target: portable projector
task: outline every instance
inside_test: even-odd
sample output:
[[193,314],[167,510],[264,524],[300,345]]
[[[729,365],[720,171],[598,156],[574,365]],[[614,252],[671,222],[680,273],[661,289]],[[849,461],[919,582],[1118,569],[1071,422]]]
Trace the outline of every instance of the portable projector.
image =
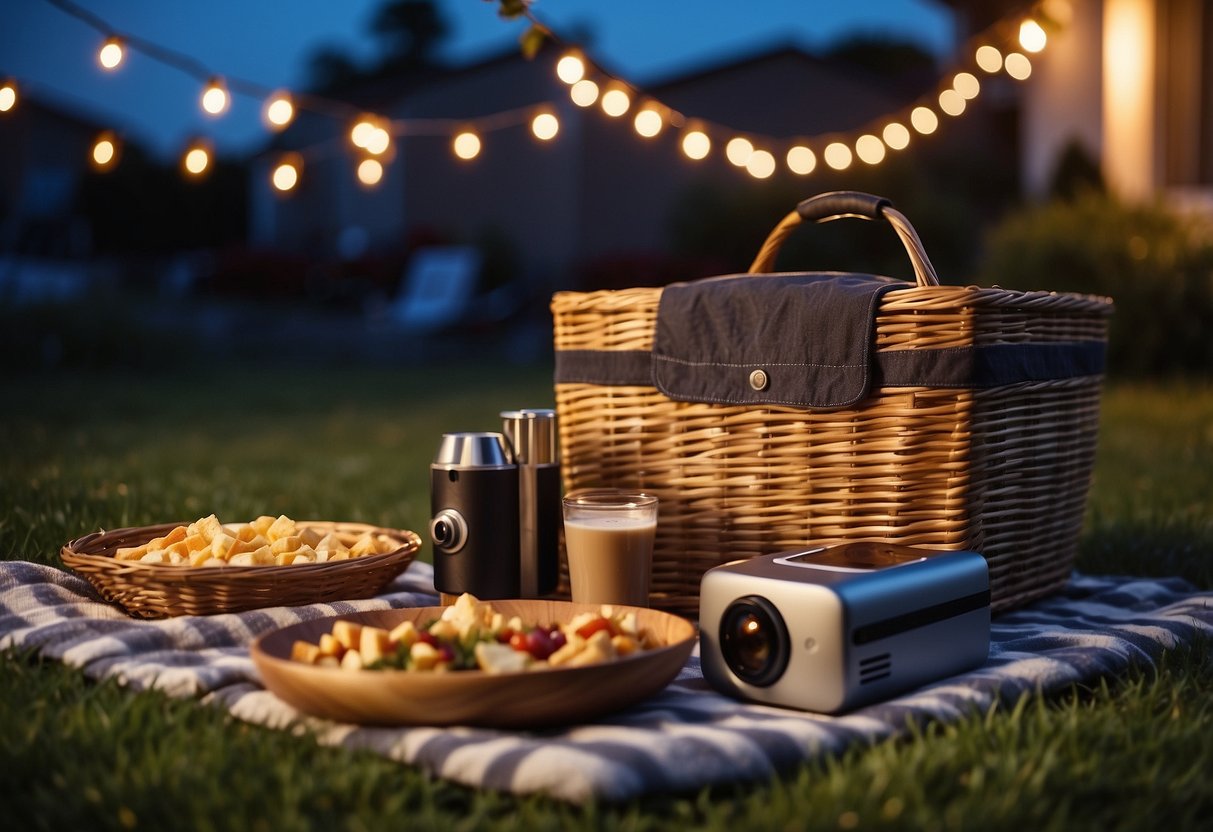
[[701,665],[707,682],[725,694],[758,702],[826,713],[846,711],[984,664],[988,655],[990,627],[989,573],[985,559],[975,552],[938,552],[884,543],[859,542],[756,557],[707,570],[700,583]]

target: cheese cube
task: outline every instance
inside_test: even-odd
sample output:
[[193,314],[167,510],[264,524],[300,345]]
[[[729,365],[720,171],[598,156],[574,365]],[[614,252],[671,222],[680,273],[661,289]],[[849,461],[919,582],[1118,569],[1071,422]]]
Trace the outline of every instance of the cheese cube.
[[362,625],[356,622],[345,620],[339,620],[333,625],[332,634],[342,645],[348,649],[355,649],[359,647]]
[[285,515],[281,515],[271,523],[269,527],[261,532],[271,542],[284,537],[295,536],[297,532],[295,521]]
[[342,657],[340,665],[343,670],[359,670],[363,668],[364,664],[361,654],[358,649],[349,649]]
[[364,626],[360,636],[360,644],[359,648],[365,664],[371,664],[379,660],[392,651],[391,639],[388,631],[381,628],[370,626]]
[[525,670],[530,662],[529,654],[515,650],[508,645],[494,642],[480,642],[476,644],[474,653],[478,666],[487,673],[494,674],[513,672],[517,672]]
[[303,641],[298,640],[293,643],[290,657],[292,661],[298,661],[310,664],[315,664],[320,655],[319,646]]
[[392,642],[410,648],[413,644],[417,642],[418,634],[418,630],[412,621],[406,620],[391,630],[388,636]]

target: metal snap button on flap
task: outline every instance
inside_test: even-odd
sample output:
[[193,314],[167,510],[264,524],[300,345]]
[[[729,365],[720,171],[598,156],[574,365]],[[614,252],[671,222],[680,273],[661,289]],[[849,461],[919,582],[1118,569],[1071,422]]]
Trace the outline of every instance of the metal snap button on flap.
[[759,391],[766,389],[769,383],[769,378],[767,373],[761,369],[754,369],[749,376],[749,384],[754,390]]

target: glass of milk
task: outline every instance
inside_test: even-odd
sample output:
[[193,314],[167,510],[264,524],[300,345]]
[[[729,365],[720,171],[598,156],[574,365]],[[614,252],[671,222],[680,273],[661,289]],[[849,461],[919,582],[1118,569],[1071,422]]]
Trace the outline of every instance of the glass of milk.
[[638,490],[600,488],[573,491],[563,498],[563,511],[566,549],[573,602],[647,606],[658,509],[658,497]]

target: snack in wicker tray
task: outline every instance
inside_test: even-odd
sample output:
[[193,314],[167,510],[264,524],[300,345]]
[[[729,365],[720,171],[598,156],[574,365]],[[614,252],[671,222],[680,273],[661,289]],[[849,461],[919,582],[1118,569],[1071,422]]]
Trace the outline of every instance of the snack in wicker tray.
[[184,526],[177,526],[165,534],[139,546],[117,549],[115,559],[147,563],[198,567],[280,565],[320,563],[396,551],[400,544],[385,535],[368,532],[358,535],[333,531],[322,531],[300,524],[285,515],[277,517],[261,516],[249,523],[223,524],[212,514]]
[[400,670],[438,672],[479,669],[489,673],[515,672],[548,667],[574,667],[613,661],[633,653],[661,646],[659,640],[648,630],[638,628],[635,612],[603,605],[598,612],[581,613],[565,624],[526,624],[517,616],[508,619],[486,603],[465,592],[435,620],[418,627],[411,621],[404,621],[390,631],[345,620],[336,621],[331,632],[322,635],[318,644],[296,640],[291,651],[291,660],[322,666],[338,667],[348,670]]

